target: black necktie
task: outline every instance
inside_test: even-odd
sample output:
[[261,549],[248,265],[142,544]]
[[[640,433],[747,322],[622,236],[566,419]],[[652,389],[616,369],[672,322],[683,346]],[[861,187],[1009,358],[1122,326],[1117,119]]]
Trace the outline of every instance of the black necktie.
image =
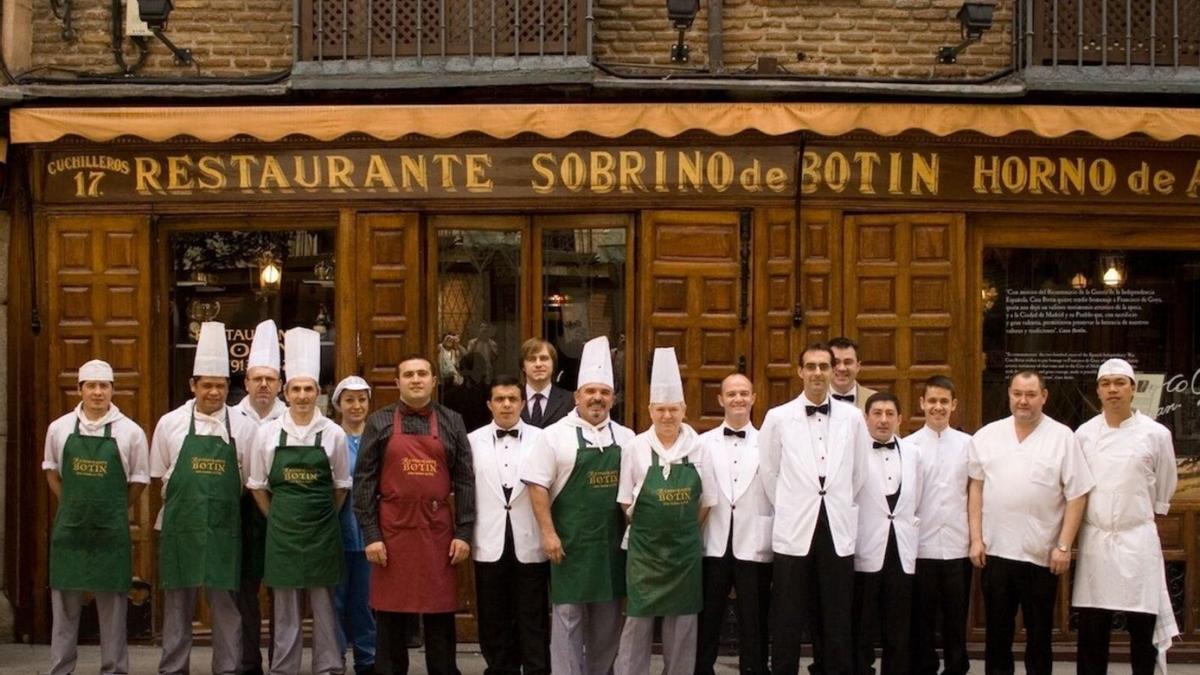
[[855,394],[849,394],[843,395],[835,393],[830,394],[834,399],[850,403],[855,403]]
[[501,429],[497,428],[496,433],[496,438],[500,439],[506,436],[517,438],[519,435],[518,429],[514,427],[510,429]]
[[877,441],[873,442],[873,448],[878,449],[885,448],[895,450],[897,443],[894,440],[886,443],[879,442]]
[[731,436],[735,436],[739,438],[746,438],[746,434],[745,430],[740,430],[736,431],[728,427],[724,427],[724,434],[726,437]]
[[805,408],[807,416],[811,416],[817,413],[828,415],[830,411],[830,403],[824,403],[824,404],[815,406],[806,404]]
[[534,394],[530,416],[530,422],[535,426],[541,426],[544,413],[542,401],[545,398],[543,394],[539,392]]

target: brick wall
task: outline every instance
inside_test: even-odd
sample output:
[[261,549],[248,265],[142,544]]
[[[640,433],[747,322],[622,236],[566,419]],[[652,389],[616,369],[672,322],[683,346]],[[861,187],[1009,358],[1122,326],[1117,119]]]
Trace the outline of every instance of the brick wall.
[[[997,7],[993,29],[986,33],[982,43],[969,47],[954,65],[936,65],[935,54],[939,46],[956,44],[960,39],[959,24],[955,17],[962,0],[725,0],[723,13],[725,66],[728,73],[753,69],[759,57],[774,57],[787,72],[812,76],[957,79],[984,76],[1011,65],[1011,1],[1002,1]],[[667,20],[664,0],[596,0],[596,58],[602,63],[618,62],[639,65],[669,65],[669,46],[677,39]],[[707,64],[707,0],[700,0],[701,11],[686,37],[691,49],[691,65],[700,66]]]
[[[176,0],[165,34],[180,47],[191,49],[205,76],[230,76],[265,73],[290,67],[292,60],[292,1],[287,0]],[[118,68],[111,50],[111,0],[75,0],[72,15],[77,38],[73,43],[61,40],[61,22],[54,17],[47,1],[34,2],[32,67],[50,66],[93,72],[112,72]],[[150,37],[150,58],[139,74],[159,76],[190,76],[196,73],[193,66],[175,66],[171,52],[157,39]],[[125,51],[127,62],[133,63],[137,52],[127,38]]]

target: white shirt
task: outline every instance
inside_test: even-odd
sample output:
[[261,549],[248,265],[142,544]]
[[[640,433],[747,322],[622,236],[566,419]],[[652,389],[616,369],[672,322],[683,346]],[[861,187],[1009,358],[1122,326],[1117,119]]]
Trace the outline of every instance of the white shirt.
[[[535,390],[528,384],[525,385],[526,399],[526,409],[531,416],[534,412],[534,407],[535,403],[539,404],[544,415],[547,404],[548,405],[552,384],[548,383],[542,390]],[[542,394],[540,402],[535,400],[535,394]]]
[[502,487],[512,489],[517,485],[519,477],[518,473],[519,463],[520,434],[525,432],[525,425],[519,422],[512,428],[518,431],[518,437],[506,436],[497,439],[496,434],[499,428],[494,421],[486,425],[495,453],[495,457],[501,481]]
[[105,426],[111,422],[110,436],[115,439],[127,483],[148,483],[150,479],[147,438],[142,428],[123,414],[116,405],[111,405],[108,411],[99,421],[90,421],[82,411],[82,402],[73,411],[63,415],[49,425],[46,436],[42,469],[61,472],[60,468],[64,443],[75,430],[76,421],[79,421],[79,435],[84,436],[103,436]]
[[613,451],[620,452],[619,447],[629,442],[636,435],[631,430],[609,419],[595,426],[579,416],[574,409],[563,418],[543,430],[531,453],[524,463],[520,477],[523,482],[548,488],[552,500],[559,494],[567,482],[574,468],[579,444],[576,430],[581,430],[586,443],[592,446],[603,448],[616,445]]
[[1048,567],[1051,550],[1057,546],[1067,501],[1083,496],[1094,487],[1094,480],[1074,433],[1066,426],[1043,414],[1036,428],[1022,441],[1018,442],[1014,420],[1011,416],[986,425],[974,435],[969,445],[968,473],[971,478],[983,481],[983,538],[987,554]]
[[884,496],[892,496],[900,489],[902,482],[902,464],[904,460],[898,449],[880,448],[873,448],[873,455],[881,464],[880,468],[884,481],[882,487]]
[[[153,435],[150,448],[150,474],[152,478],[161,478],[163,482],[163,495],[187,434],[194,407],[194,398],[160,418]],[[243,482],[247,474],[248,466],[245,460],[253,443],[258,426],[229,406],[224,406],[212,416],[195,411],[195,435],[220,436],[226,443],[230,440],[226,424],[227,418],[232,432],[241,477]]]
[[[827,472],[829,422],[829,415],[817,412],[812,415],[805,414],[804,418],[810,438],[810,443],[816,464],[818,476],[825,477]],[[812,405],[831,405],[831,399],[828,394],[822,403],[814,403],[808,399],[806,394],[801,394],[801,404],[805,406]]]
[[[743,458],[748,453],[754,453],[753,461],[757,466],[757,430],[750,422],[740,429],[734,429],[723,421],[709,438],[710,442],[719,445],[721,451],[728,460],[731,470],[722,476],[718,476],[719,486],[724,493],[729,495],[740,494],[739,488],[746,487],[738,485],[740,480],[739,471],[742,463],[747,460]],[[741,431],[745,433],[745,438],[723,433],[726,428],[736,431]],[[716,452],[710,444],[709,449],[710,454]]]
[[278,418],[287,410],[287,406],[283,401],[276,398],[270,411],[264,416],[260,417],[251,404],[251,399],[250,395],[246,395],[234,408],[259,426]]
[[920,535],[918,558],[945,560],[966,558],[969,553],[969,533],[967,496],[968,476],[968,447],[971,439],[970,435],[949,427],[940,433],[926,426],[903,439],[921,448],[923,483],[922,498],[917,508],[920,519]]
[[321,433],[321,445],[329,461],[335,489],[349,489],[352,485],[352,477],[349,470],[348,449],[344,430],[317,409],[310,423],[303,426],[297,425],[289,413],[260,427],[250,454],[250,469],[246,487],[252,490],[269,490],[269,478],[276,450],[279,444],[281,430],[286,433],[286,443],[290,446],[310,446],[316,444],[317,434]]
[[[616,501],[621,504],[635,505],[647,475],[652,466],[654,451],[648,436],[655,433],[653,427],[632,439],[623,446],[622,451],[620,479]],[[682,465],[684,456],[697,469],[701,482],[700,506],[710,508],[719,502],[718,487],[709,452],[696,433],[692,430],[690,434],[681,433],[669,450],[683,450],[678,460],[671,463],[672,468]],[[681,443],[692,444],[690,449],[676,447]],[[660,457],[659,462],[661,468],[663,462]]]

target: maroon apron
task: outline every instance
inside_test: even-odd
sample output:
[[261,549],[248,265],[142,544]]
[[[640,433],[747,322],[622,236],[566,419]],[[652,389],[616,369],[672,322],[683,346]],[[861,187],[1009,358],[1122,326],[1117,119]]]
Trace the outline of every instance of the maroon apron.
[[438,436],[437,412],[430,412],[430,434],[426,436],[405,434],[403,430],[403,416],[398,406],[394,417],[393,432],[383,457],[379,486],[379,526],[387,554],[387,566],[373,565],[370,583],[370,606],[377,611],[408,613],[450,613],[458,610],[456,568],[451,565],[449,553],[454,531],[452,514],[448,502],[452,489],[444,447]]

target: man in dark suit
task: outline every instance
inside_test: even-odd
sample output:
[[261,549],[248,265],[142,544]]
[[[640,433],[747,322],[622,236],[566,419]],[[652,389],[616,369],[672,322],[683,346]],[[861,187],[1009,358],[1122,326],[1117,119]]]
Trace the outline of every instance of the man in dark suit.
[[554,346],[546,340],[535,337],[525,341],[521,348],[522,370],[524,374],[526,401],[521,413],[521,418],[525,423],[538,428],[544,428],[564,417],[574,406],[573,393],[551,383],[557,364],[557,352]]

